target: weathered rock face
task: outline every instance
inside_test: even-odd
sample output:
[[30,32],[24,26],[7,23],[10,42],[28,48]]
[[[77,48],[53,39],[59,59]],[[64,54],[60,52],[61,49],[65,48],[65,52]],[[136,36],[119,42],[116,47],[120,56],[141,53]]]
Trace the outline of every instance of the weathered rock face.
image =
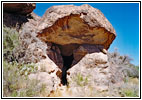
[[36,8],[36,4],[30,3],[4,3],[3,6],[3,12],[4,10],[3,15],[3,24],[8,27],[12,27],[15,28],[15,26],[18,31],[21,27],[23,25],[21,24],[28,22],[30,18],[31,20],[32,18],[32,16],[30,15],[32,11]]
[[30,62],[36,63],[43,59],[45,59],[47,56],[47,49],[50,49],[50,46],[47,46],[47,44],[43,42],[36,37],[37,35],[36,31],[36,27],[38,26],[39,21],[41,18],[35,14],[33,13],[31,13],[32,19],[29,19],[27,23],[26,21],[26,23],[22,25],[22,30],[19,31],[20,34],[19,35],[22,47],[21,48],[23,51],[24,52],[23,57],[19,58],[20,63],[21,62],[24,61],[26,63],[32,63]]
[[85,44],[81,45],[76,49],[73,51],[74,59],[73,63],[71,64],[73,65],[80,61],[86,54],[88,54],[96,52],[97,53],[98,51],[98,53],[103,51],[103,48],[105,48],[101,45],[90,45]]
[[38,71],[37,73],[33,73],[29,75],[30,80],[31,79],[35,79],[39,81],[38,85],[39,85],[41,84],[46,86],[45,88],[47,91],[46,95],[47,97],[50,93],[51,92],[56,90],[59,86],[61,82],[60,83],[61,79],[60,81],[61,74],[61,70],[57,67],[59,66],[56,66],[54,62],[47,57],[46,59],[42,60],[36,64],[38,67]]
[[103,45],[105,49],[108,49],[110,45],[115,38],[116,34],[115,31],[112,26],[102,13],[99,10],[88,5],[77,6],[69,5],[64,5],[62,6],[54,6],[48,9],[41,20],[40,24],[38,28],[41,30],[38,36],[40,38],[44,41],[46,41],[61,45],[80,44],[96,44]]
[[[78,54],[76,55],[75,53],[75,56],[74,61],[80,60],[79,62],[67,71],[67,79],[69,83],[70,87],[75,88],[73,87],[84,86],[91,86],[91,87],[101,91],[106,90],[107,90],[109,85],[111,73],[110,72],[108,58],[106,54],[102,53],[100,49],[98,49],[102,47],[100,46],[96,46],[90,45],[92,46],[86,45],[81,45],[77,51]],[[80,56],[79,54],[84,54],[83,57],[82,59],[78,58],[83,56]]]
[[3,6],[3,10],[9,13],[13,13],[25,15],[30,13],[36,8],[36,4],[34,3],[4,3]]
[[[58,49],[57,51],[57,48],[53,50],[52,51],[48,56],[57,64],[55,65],[59,65],[59,62],[64,64],[60,67],[62,70],[62,78],[63,84],[67,84],[68,83],[71,88],[72,88],[76,87],[80,85],[82,86],[86,86],[87,84],[98,90],[107,90],[109,85],[110,80],[109,79],[111,75],[109,68],[109,63],[107,59],[107,50],[116,36],[115,30],[109,22],[105,17],[99,10],[88,5],[77,6],[69,5],[64,5],[60,6],[54,6],[48,9],[44,15],[41,19],[37,28],[39,32],[37,37],[41,39],[41,40],[45,42],[54,44]],[[62,57],[63,58],[58,60],[58,57]],[[90,79],[88,81],[86,84],[86,79]],[[78,79],[78,77],[84,79]],[[66,73],[67,75],[67,81],[66,78]],[[80,81],[82,82],[77,82]]]
[[63,61],[59,47],[54,45],[49,45],[52,47],[49,49],[47,49],[47,54],[50,59],[55,62],[55,63],[61,70],[63,67]]

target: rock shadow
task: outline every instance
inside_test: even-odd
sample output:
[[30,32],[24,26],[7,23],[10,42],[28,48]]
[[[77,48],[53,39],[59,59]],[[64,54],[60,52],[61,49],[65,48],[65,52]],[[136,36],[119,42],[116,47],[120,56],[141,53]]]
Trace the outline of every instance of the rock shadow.
[[61,82],[63,85],[67,85],[68,84],[67,79],[67,71],[76,64],[87,54],[95,53],[104,52],[104,53],[108,51],[104,51],[104,46],[100,45],[93,45],[87,44],[77,45],[73,44],[65,46],[63,46],[55,44],[52,43],[51,49],[48,51],[48,55],[51,60],[62,70],[62,76],[59,78],[61,78]]

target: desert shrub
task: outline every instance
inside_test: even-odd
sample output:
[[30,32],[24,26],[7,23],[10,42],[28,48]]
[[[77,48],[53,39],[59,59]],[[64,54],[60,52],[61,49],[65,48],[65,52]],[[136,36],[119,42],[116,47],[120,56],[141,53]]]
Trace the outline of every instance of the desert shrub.
[[19,34],[16,29],[10,28],[4,26],[3,29],[3,48],[5,52],[10,51],[11,51],[19,45]]
[[38,66],[33,63],[28,63],[30,64],[21,64],[18,66],[20,71],[21,76],[22,75],[26,75],[24,76],[31,74],[29,73],[33,73],[37,72],[38,68]]
[[111,72],[113,77],[111,77],[114,83],[119,83],[119,86],[114,84],[115,85],[110,85],[109,87],[110,93],[108,94],[113,94],[113,96],[131,97],[138,97],[139,90],[139,86],[138,82],[134,82],[134,83],[129,81],[135,79],[138,81],[139,75],[139,67],[132,64],[131,65],[131,60],[132,60],[129,56],[125,55],[120,55],[120,53],[116,50],[112,53],[108,53],[108,59],[110,64]]
[[125,89],[127,90],[123,90],[125,97],[138,97],[137,93],[131,89]]
[[126,65],[131,63],[129,62],[133,59],[126,55],[120,55],[120,54],[117,50],[116,48],[115,51],[111,53],[108,53],[108,57],[110,62],[114,64],[123,65],[121,64]]
[[121,91],[124,96],[127,97],[138,97],[139,95],[139,82],[138,78],[129,77],[126,82],[123,83],[121,87]]
[[117,84],[113,84],[109,86],[109,88],[108,93],[109,91],[108,95],[112,97],[112,96],[115,97],[138,97],[139,95],[139,82],[138,78],[128,77],[125,82],[119,83],[119,85]]
[[16,49],[19,45],[20,43],[19,38],[19,34],[16,29],[10,28],[4,26],[3,29],[3,51],[4,59],[5,59],[10,62],[10,61],[14,61],[15,59],[14,54],[13,53],[15,49],[16,51]]
[[123,74],[124,77],[137,77],[138,79],[139,75],[139,71],[138,66],[136,66],[132,64],[131,65],[131,60],[132,60],[129,56],[125,55],[120,55],[120,53],[116,50],[112,53],[108,53],[108,59],[111,64],[111,67],[114,68],[116,69],[114,70],[118,70],[116,71],[122,74]]
[[84,77],[80,74],[82,73],[79,73],[76,75],[77,76],[73,78],[73,81],[76,82],[77,85],[80,86],[84,86],[88,84],[88,77],[90,76],[86,77],[88,76]]
[[136,78],[134,77],[139,78],[139,67],[132,64],[130,64],[129,67],[131,70],[130,72],[129,70],[128,76],[131,77]]
[[[22,66],[15,62],[12,62],[8,63],[7,61],[3,61],[3,96],[10,97],[26,97],[35,96],[39,96],[42,91],[44,91],[45,86],[37,83],[40,83],[36,80],[32,80],[28,79],[29,78],[25,75],[21,75],[21,69],[20,69],[23,65]],[[26,66],[25,64],[24,66]],[[29,66],[31,66],[30,64]]]
[[27,24],[29,23],[25,24],[24,24],[20,30],[20,31],[15,30],[17,29],[6,27],[5,25],[3,28],[3,53],[4,59],[8,61],[9,62],[15,61],[19,63],[27,63],[25,64],[32,63],[36,63],[40,61],[41,59],[45,59],[47,55],[47,51],[46,51],[48,47],[46,43],[42,42],[38,37],[37,39],[37,34],[33,28],[32,24]]

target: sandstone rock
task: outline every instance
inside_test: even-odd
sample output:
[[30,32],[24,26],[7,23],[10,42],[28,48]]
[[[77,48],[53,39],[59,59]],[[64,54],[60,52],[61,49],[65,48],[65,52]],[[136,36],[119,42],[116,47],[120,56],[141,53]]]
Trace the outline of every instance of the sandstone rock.
[[[59,62],[58,61],[60,61],[59,58],[61,59],[63,59],[59,57],[60,51],[58,48],[58,47],[52,45],[52,43],[47,43],[43,42],[36,37],[37,35],[37,27],[41,18],[35,14],[33,13],[31,13],[32,19],[30,19],[22,26],[22,30],[19,31],[20,35],[20,38],[22,47],[21,49],[25,51],[24,57],[20,58],[21,63],[23,60],[25,63],[29,63],[34,62],[38,67],[38,71],[37,73],[33,73],[29,75],[30,80],[31,79],[35,79],[39,80],[39,84],[44,84],[46,87],[47,92],[46,96],[48,96],[51,92],[56,90],[61,82],[61,80],[60,80],[62,72],[58,65]],[[53,61],[57,61],[57,66]],[[52,56],[54,59],[51,60]],[[51,58],[50,56],[51,54]],[[49,52],[50,51],[52,52]]]
[[79,45],[77,44],[68,44],[66,45],[58,45],[60,49],[62,55],[65,56],[71,56],[73,54],[73,50],[77,49]]
[[29,19],[27,23],[26,21],[26,23],[22,25],[22,29],[19,32],[20,41],[22,46],[20,47],[20,51],[21,49],[23,53],[24,51],[24,57],[23,57],[19,59],[21,63],[23,60],[26,63],[32,63],[30,62],[36,63],[43,59],[45,59],[47,56],[47,49],[51,47],[49,46],[47,46],[47,44],[43,42],[36,37],[37,36],[36,29],[37,25],[38,27],[38,23],[40,19],[40,17],[33,13],[31,13],[32,19]]
[[75,65],[66,72],[71,74],[67,75],[67,81],[69,82],[69,86],[72,87],[81,86],[79,85],[84,86],[91,86],[95,88],[96,90],[100,91],[107,90],[110,82],[110,80],[109,80],[111,75],[110,70],[109,64],[108,60],[107,55],[104,54],[100,52],[98,54],[97,52],[95,53],[87,54]]
[[12,13],[20,14],[25,15],[30,13],[36,8],[36,4],[34,3],[4,3],[3,5],[3,9],[5,12]]
[[60,78],[57,74],[59,71],[61,74],[61,70],[58,68],[59,67],[55,65],[54,62],[47,57],[46,59],[42,60],[36,64],[38,67],[38,71],[37,73],[33,73],[29,75],[29,78],[32,79],[37,79],[39,82],[39,84],[42,84],[46,86],[46,90],[49,92],[45,95],[47,95],[51,94],[49,93],[56,90],[59,86],[60,82]]
[[61,70],[63,67],[63,61],[60,50],[59,49],[57,46],[51,46],[51,49],[48,49],[47,52],[48,57],[53,61],[54,61],[54,62]]
[[74,60],[72,64],[73,65],[77,63],[87,54],[98,52],[98,53],[102,51],[104,47],[101,45],[93,45],[83,44],[81,45],[76,49],[73,51]]
[[[64,80],[67,70],[67,80],[71,88],[76,87],[80,86],[78,85],[85,86],[90,86],[100,91],[107,90],[109,85],[111,73],[109,68],[110,68],[107,56],[107,50],[114,39],[115,39],[116,35],[114,28],[112,26],[102,13],[99,10],[88,5],[77,6],[69,5],[63,5],[61,6],[54,6],[48,9],[44,15],[41,19],[37,28],[38,33],[39,32],[37,37],[41,39],[42,41],[52,43],[59,47],[60,51],[59,55],[62,55],[64,65],[62,69],[62,81],[67,81],[65,80]],[[52,52],[50,57],[56,64],[58,63],[57,58],[57,53]],[[67,64],[68,63],[72,63],[71,65]],[[73,59],[73,62],[71,60]],[[72,66],[71,68],[69,67]],[[67,69],[70,68],[69,70]],[[73,58],[72,57],[73,54]]]
[[4,3],[3,6],[3,12],[4,10],[3,15],[3,24],[7,26],[8,27],[17,28],[15,29],[20,30],[23,24],[24,23],[28,22],[30,18],[31,19],[33,18],[31,17],[35,14],[30,15],[32,12],[34,8],[35,10],[36,5],[32,3]]
[[27,48],[26,48],[24,52],[25,52],[24,57],[20,58],[19,61],[20,62],[24,61],[24,63],[32,63],[30,62],[36,63],[43,59],[46,59],[47,57],[46,51],[47,47],[47,45],[39,41],[34,43],[29,44]]
[[18,30],[21,28],[22,24],[28,22],[28,18],[31,18],[28,16],[18,15],[5,12],[3,12],[3,24],[8,27],[16,28]]
[[41,20],[38,28],[39,32],[38,36],[41,40],[50,42],[61,45],[78,44],[96,44],[103,45],[105,49],[108,49],[110,45],[115,38],[116,34],[114,29],[112,26],[102,13],[97,9],[86,4],[81,6],[68,5],[54,6],[48,9]]
[[105,54],[107,54],[107,50],[106,49],[102,49],[102,52]]

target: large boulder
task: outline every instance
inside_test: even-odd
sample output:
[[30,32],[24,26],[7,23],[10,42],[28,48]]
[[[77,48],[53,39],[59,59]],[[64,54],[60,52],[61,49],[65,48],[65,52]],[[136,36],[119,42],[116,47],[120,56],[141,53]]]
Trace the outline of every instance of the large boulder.
[[3,3],[3,24],[8,27],[15,28],[18,30],[20,30],[23,24],[29,21],[30,18],[31,20],[33,15],[31,15],[32,11],[36,8],[36,4],[32,3]]
[[[46,42],[50,42],[61,45],[62,47],[61,46],[62,49],[67,48],[66,45],[79,44],[94,44],[103,45],[105,49],[108,49],[113,40],[115,39],[116,35],[115,31],[111,24],[101,12],[101,11],[86,4],[81,6],[68,5],[54,6],[48,9],[41,20],[38,28],[39,32],[38,37],[42,40]],[[69,48],[72,50],[74,47]],[[64,53],[68,51],[65,51],[61,53]],[[67,52],[71,52],[73,51],[69,51]]]
[[25,15],[30,13],[36,8],[36,4],[34,3],[4,3],[3,5],[3,9],[5,12],[12,13],[20,14]]
[[45,85],[45,91],[47,91],[45,95],[48,96],[51,92],[55,91],[59,86],[60,84],[61,70],[57,67],[59,66],[56,66],[54,62],[47,57],[46,59],[39,61],[41,62],[36,63],[36,64],[38,67],[38,71],[36,73],[32,73],[28,76],[31,80],[34,79],[38,80],[39,81],[38,85]]
[[78,61],[79,59],[79,62],[67,71],[67,80],[69,83],[69,85],[71,88],[83,86],[92,86],[90,87],[97,89],[95,90],[101,91],[108,90],[109,85],[110,81],[111,74],[110,72],[110,68],[107,55],[101,52],[101,51],[98,47],[100,46],[95,46],[83,45],[76,51],[78,51],[77,53],[83,52],[87,54],[84,54],[82,59],[79,58],[79,54],[75,55],[76,56],[74,61]]

